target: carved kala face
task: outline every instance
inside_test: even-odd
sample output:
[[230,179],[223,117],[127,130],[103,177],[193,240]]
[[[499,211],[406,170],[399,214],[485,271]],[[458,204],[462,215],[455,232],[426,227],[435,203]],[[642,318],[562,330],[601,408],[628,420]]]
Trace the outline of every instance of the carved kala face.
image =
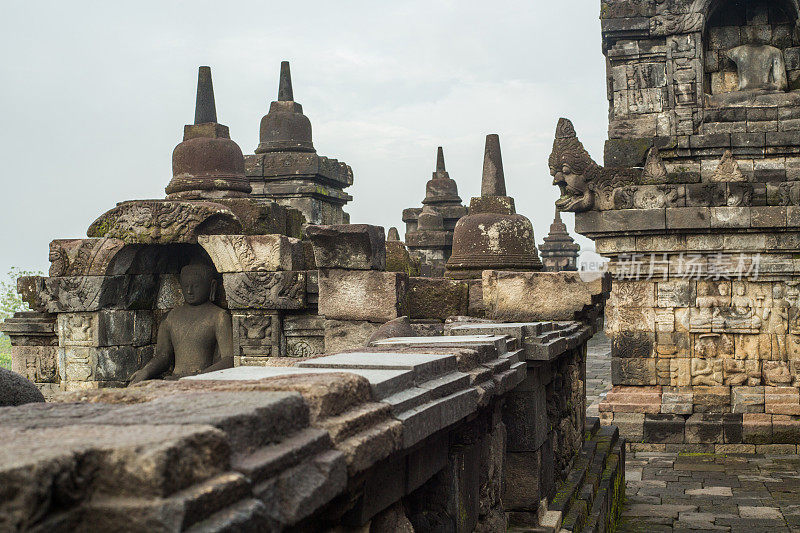
[[553,184],[559,187],[561,191],[561,197],[555,202],[559,210],[569,212],[576,212],[588,210],[593,206],[593,194],[583,174],[575,173],[570,165],[566,163],[563,163],[559,166],[549,168],[553,178]]
[[182,269],[180,275],[180,283],[184,298],[187,304],[195,306],[200,305],[210,300],[212,291],[215,286],[215,282],[213,274],[210,268],[194,265],[189,265]]

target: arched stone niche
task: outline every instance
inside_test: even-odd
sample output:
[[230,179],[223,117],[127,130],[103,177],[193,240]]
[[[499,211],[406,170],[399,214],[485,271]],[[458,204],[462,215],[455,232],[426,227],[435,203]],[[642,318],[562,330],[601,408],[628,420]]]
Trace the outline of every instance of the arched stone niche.
[[[706,22],[704,34],[704,92],[713,96],[750,90],[763,90],[777,92],[800,89],[800,33],[797,28],[798,10],[795,0],[716,0],[704,3]],[[746,73],[740,77],[743,68],[755,70],[753,78],[774,80],[766,86],[748,81]],[[758,47],[755,59],[751,50],[743,49],[743,45]]]
[[[196,243],[152,244],[124,244],[121,240],[104,238],[53,241],[51,245],[51,277],[41,278],[39,290],[46,310],[56,315],[58,330],[58,348],[57,364],[62,391],[124,386],[134,372],[145,365],[153,356],[159,326],[170,310],[183,303],[178,274],[184,266],[191,263],[214,264],[206,250]],[[218,289],[214,302],[225,308],[225,298],[222,292],[222,277],[218,276]]]

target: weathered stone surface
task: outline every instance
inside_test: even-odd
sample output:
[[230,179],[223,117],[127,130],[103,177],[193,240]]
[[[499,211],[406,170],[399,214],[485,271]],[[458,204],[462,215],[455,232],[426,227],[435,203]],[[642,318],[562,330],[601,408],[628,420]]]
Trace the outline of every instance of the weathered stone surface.
[[49,276],[53,277],[76,276],[100,276],[108,274],[109,267],[119,251],[124,247],[125,243],[119,239],[102,238],[98,239],[60,239],[52,241],[50,245],[49,259],[51,263]]
[[14,406],[45,401],[44,397],[37,387],[30,381],[18,374],[4,368],[0,368],[0,406]]
[[42,303],[48,312],[74,312],[95,311],[101,309],[147,309],[151,307],[156,295],[157,276],[152,275],[134,275],[130,276],[88,276],[41,278],[37,289]]
[[595,302],[601,300],[608,289],[609,277],[602,277],[595,281],[584,282],[577,273],[564,272],[554,273],[548,272],[538,273],[507,272],[490,270],[483,273],[483,298],[486,309],[486,316],[494,319],[510,321],[559,320],[573,320]]
[[306,304],[306,272],[291,271],[293,272],[247,272],[227,273],[223,274],[223,284],[229,309],[303,309]]
[[341,320],[325,319],[324,344],[326,353],[334,353],[354,349],[365,346],[381,326],[373,322],[353,320]]
[[407,314],[406,294],[408,278],[402,273],[361,270],[341,270],[319,269],[319,313],[328,319],[372,321],[382,323]]
[[418,277],[409,278],[407,295],[408,303],[408,310],[410,318],[432,318],[444,320],[451,316],[468,315],[469,300],[468,287],[466,282],[441,278],[437,279]]
[[416,332],[412,329],[410,321],[408,317],[403,316],[385,323],[376,330],[365,344],[367,346],[376,341],[388,338],[401,337],[411,337],[416,336]]
[[385,233],[383,227],[363,224],[350,225],[310,226],[306,228],[306,232],[313,244],[316,268],[335,269],[374,270],[384,270],[386,266],[386,256]]
[[281,235],[203,235],[198,237],[198,242],[210,255],[217,272],[280,271],[302,270],[304,266],[303,250],[299,240]]

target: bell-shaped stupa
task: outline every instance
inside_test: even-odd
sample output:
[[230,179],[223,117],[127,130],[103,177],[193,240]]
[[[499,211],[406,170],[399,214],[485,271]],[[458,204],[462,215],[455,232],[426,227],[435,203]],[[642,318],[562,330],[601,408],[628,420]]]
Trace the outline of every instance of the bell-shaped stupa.
[[177,145],[173,152],[172,159],[173,177],[166,189],[168,199],[214,199],[244,197],[251,193],[251,187],[245,175],[243,154],[238,145],[230,139],[228,127],[217,123],[214,94],[210,66],[199,67],[194,125],[185,125],[183,142]]
[[459,279],[480,278],[482,270],[537,271],[542,269],[535,244],[533,228],[529,219],[516,213],[513,198],[507,196],[498,134],[491,134],[486,137],[481,193],[480,197],[472,198],[468,215],[460,219],[455,227],[453,239],[452,254],[446,264],[446,276]]

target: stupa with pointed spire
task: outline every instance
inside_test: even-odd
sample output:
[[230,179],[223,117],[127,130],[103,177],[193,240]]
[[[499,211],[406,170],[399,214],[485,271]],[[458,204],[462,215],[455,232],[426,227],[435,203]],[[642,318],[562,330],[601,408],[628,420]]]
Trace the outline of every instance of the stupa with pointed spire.
[[403,220],[406,224],[406,243],[411,253],[421,261],[423,274],[427,276],[443,276],[444,266],[451,253],[453,231],[458,220],[468,213],[458,194],[457,185],[446,170],[442,146],[437,148],[436,170],[426,185],[426,196],[422,202],[423,208],[411,208],[403,210]]
[[569,234],[566,226],[561,219],[560,212],[556,207],[555,213],[555,217],[550,227],[549,233],[544,239],[543,244],[539,247],[541,254],[541,260],[546,271],[554,272],[563,271],[577,271],[577,264],[578,254],[580,247]]
[[173,177],[166,189],[168,199],[215,199],[247,196],[251,191],[251,186],[245,176],[243,155],[238,145],[230,139],[228,127],[217,122],[216,108],[210,66],[199,66],[194,124],[184,126],[184,140],[174,148],[172,159]]
[[481,196],[471,199],[468,215],[459,220],[454,231],[452,253],[446,265],[446,276],[458,279],[480,278],[483,270],[537,271],[543,269],[535,245],[533,228],[529,219],[516,213],[514,198],[507,196],[498,134],[491,134],[486,136],[481,192]]
[[313,145],[311,123],[303,113],[303,108],[294,98],[289,62],[282,61],[279,82],[278,99],[270,104],[269,112],[261,119],[259,144],[254,154],[245,155],[245,171],[252,189],[252,198],[272,201],[302,211],[307,224],[338,224],[349,223],[349,215],[343,211],[343,206],[353,198],[343,190],[353,184],[353,175],[350,166],[337,160],[318,155]]

